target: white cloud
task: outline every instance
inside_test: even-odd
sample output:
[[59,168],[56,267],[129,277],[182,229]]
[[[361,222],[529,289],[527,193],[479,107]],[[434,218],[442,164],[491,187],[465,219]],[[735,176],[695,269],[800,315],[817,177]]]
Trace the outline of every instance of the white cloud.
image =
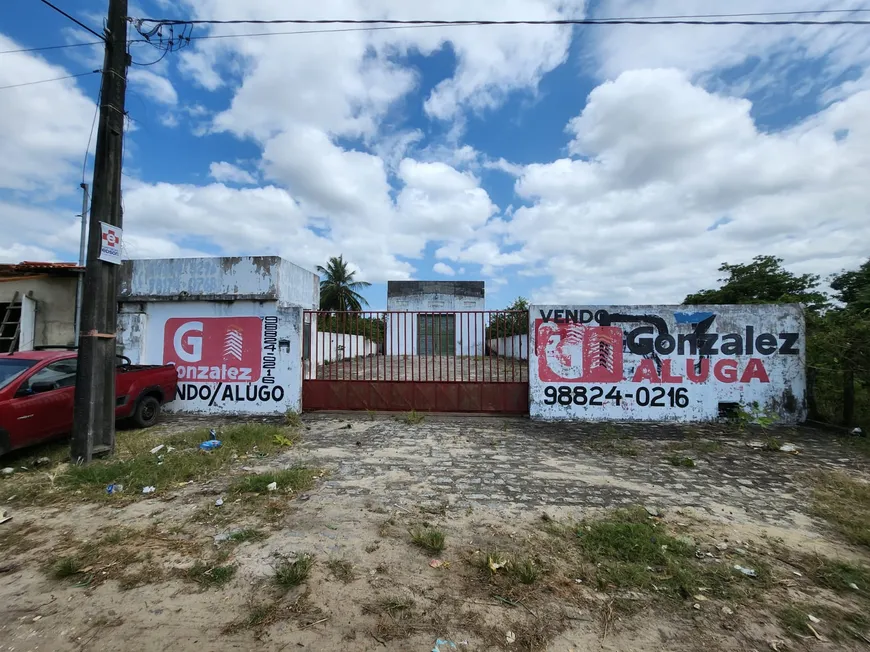
[[234,183],[248,185],[253,185],[257,183],[255,177],[248,172],[228,162],[222,161],[220,162],[214,162],[210,164],[209,172],[209,176],[219,182]]
[[[797,268],[826,274],[857,263],[866,255],[865,243],[870,240],[870,190],[865,181],[870,164],[870,91],[856,95],[783,133],[764,133],[754,124],[747,101],[714,95],[690,83],[682,74],[668,70],[631,71],[594,89],[582,114],[570,122],[571,150],[586,157],[527,166],[515,189],[534,204],[517,210],[508,226],[508,241],[523,245],[518,257],[554,280],[534,298],[564,301],[676,302],[688,293],[715,282],[719,262],[746,260],[762,252],[780,255]],[[848,129],[848,137],[836,137]]]
[[434,273],[446,276],[455,276],[456,272],[453,268],[446,264],[441,262],[436,262],[432,269]]
[[[83,94],[75,79],[59,81],[3,90],[0,105],[0,188],[22,191],[39,189],[51,193],[61,192],[64,184],[73,192],[77,186],[74,173],[77,168],[80,172],[95,108],[94,102]],[[0,86],[57,78],[69,75],[69,70],[48,63],[42,58],[29,53],[3,54],[3,61],[0,67]],[[18,49],[22,45],[0,33],[0,50]]]
[[178,94],[170,80],[149,70],[138,68],[131,68],[128,72],[128,80],[133,89],[138,89],[149,98],[158,103],[168,106],[175,106],[178,102]]

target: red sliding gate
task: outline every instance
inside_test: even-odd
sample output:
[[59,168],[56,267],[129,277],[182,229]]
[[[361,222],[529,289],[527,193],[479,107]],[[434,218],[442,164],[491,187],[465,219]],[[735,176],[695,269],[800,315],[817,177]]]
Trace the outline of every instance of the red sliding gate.
[[408,312],[342,312],[306,311],[304,315],[303,348],[303,410],[357,410],[459,412],[528,414],[528,313],[524,311]]

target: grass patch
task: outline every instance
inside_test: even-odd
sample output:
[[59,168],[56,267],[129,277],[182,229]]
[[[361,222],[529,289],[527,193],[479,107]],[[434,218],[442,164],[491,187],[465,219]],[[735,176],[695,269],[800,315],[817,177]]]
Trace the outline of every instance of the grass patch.
[[[210,437],[207,429],[196,430],[164,437],[150,431],[119,431],[116,456],[106,460],[97,460],[86,466],[69,466],[49,483],[41,482],[42,494],[63,490],[65,495],[78,494],[87,499],[101,498],[115,501],[142,496],[142,487],[155,485],[158,493],[174,487],[183,482],[202,480],[227,467],[235,459],[246,457],[264,457],[283,448],[279,441],[292,435],[287,429],[273,424],[250,423],[235,425],[222,429],[217,436],[223,442],[222,447],[209,452],[200,451],[198,445]],[[124,493],[106,496],[105,489],[110,484],[124,485]],[[151,454],[150,450],[158,444],[167,446],[158,454]]]
[[411,540],[417,546],[430,552],[435,553],[443,551],[445,547],[445,534],[440,530],[430,527],[422,527],[418,526],[410,530]]
[[[841,643],[852,640],[866,641],[861,635],[866,636],[866,632],[870,629],[870,619],[861,613],[846,611],[827,604],[791,604],[783,607],[776,612],[778,624],[787,634],[797,639],[806,639],[814,636],[812,629],[835,643]],[[813,615],[819,622],[812,622],[808,615]]]
[[382,599],[378,604],[381,610],[396,619],[400,618],[413,608],[415,603],[412,598],[401,596],[393,596]]
[[603,590],[611,588],[652,590],[671,597],[688,598],[696,594],[701,587],[706,588],[711,596],[729,597],[766,585],[769,575],[766,568],[755,560],[745,561],[757,572],[757,577],[750,578],[738,573],[726,562],[701,563],[695,556],[695,547],[669,534],[664,525],[651,519],[643,508],[617,510],[603,519],[581,523],[575,530],[577,543],[586,561],[585,575]]
[[231,486],[231,491],[237,493],[269,493],[269,486],[274,482],[277,486],[277,491],[284,492],[297,492],[309,489],[314,485],[314,479],[320,474],[319,470],[302,467],[294,467],[286,470],[246,476],[235,481]]
[[410,425],[415,425],[423,422],[425,418],[424,415],[418,413],[414,410],[413,410],[402,418],[403,422]]
[[82,560],[74,556],[66,556],[59,559],[52,565],[51,572],[51,576],[55,579],[59,580],[64,579],[78,575],[85,566]]
[[356,577],[353,564],[346,560],[332,558],[327,563],[327,567],[335,578],[347,584],[353,582]]
[[264,540],[268,538],[268,534],[259,529],[251,528],[247,528],[230,533],[228,541],[236,543],[255,542]]
[[870,596],[870,567],[838,559],[833,559],[819,555],[803,554],[781,546],[776,546],[776,557],[790,566],[798,569],[818,586],[845,595],[855,596],[856,592],[864,596]]
[[276,569],[275,578],[275,582],[284,592],[302,584],[307,579],[314,562],[314,558],[310,555],[304,554],[294,560],[283,560]]
[[507,567],[510,575],[518,581],[524,584],[529,585],[533,584],[539,579],[541,571],[540,567],[530,558],[526,557],[522,557],[511,561]]
[[824,519],[847,541],[851,544],[870,548],[870,484],[859,481],[840,471],[816,473],[813,477],[813,499],[811,509],[814,515]]
[[235,575],[237,568],[232,565],[223,565],[225,566],[207,564],[200,562],[196,562],[185,574],[186,578],[199,584],[206,587],[218,587],[227,584]]
[[805,611],[793,605],[789,605],[778,610],[776,614],[779,625],[785,632],[794,637],[810,636],[812,634],[807,627],[808,619]]
[[695,463],[693,459],[689,457],[682,456],[677,454],[673,454],[666,459],[672,465],[678,467],[693,468],[695,467]]
[[302,428],[304,424],[301,417],[299,413],[291,409],[285,412],[284,419],[284,424],[291,428],[297,429]]

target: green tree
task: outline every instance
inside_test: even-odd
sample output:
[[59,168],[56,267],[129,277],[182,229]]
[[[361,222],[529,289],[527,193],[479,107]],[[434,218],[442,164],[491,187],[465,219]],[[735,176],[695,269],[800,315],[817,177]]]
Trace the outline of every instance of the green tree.
[[723,263],[718,270],[726,275],[718,280],[722,286],[717,289],[707,289],[687,296],[684,303],[689,305],[710,304],[799,303],[804,304],[809,311],[816,312],[824,310],[829,304],[828,297],[818,289],[820,277],[812,274],[797,275],[783,268],[783,259],[773,256],[756,256],[750,264],[733,264]]
[[339,257],[331,257],[326,267],[318,266],[317,270],[322,278],[320,285],[320,310],[337,311],[360,311],[363,305],[368,306],[367,300],[357,291],[370,287],[370,283],[362,281],[354,281],[355,273],[349,269],[341,254]]
[[835,293],[835,297],[844,304],[847,311],[858,313],[867,313],[870,309],[870,258],[856,270],[848,271],[844,270],[839,274],[832,276],[830,284]]
[[487,339],[493,339],[528,333],[529,321],[529,303],[527,299],[520,296],[501,313],[497,313],[491,316],[490,323],[487,328],[486,335]]

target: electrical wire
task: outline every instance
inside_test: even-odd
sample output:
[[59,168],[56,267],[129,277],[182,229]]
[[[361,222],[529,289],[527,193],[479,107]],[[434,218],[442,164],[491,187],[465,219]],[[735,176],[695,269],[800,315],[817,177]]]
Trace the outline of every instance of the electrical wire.
[[[145,67],[157,64],[161,61],[166,57],[170,50],[171,49],[166,49],[160,57],[156,60],[151,62],[145,63],[137,62],[131,58],[130,62],[134,65]],[[140,40],[135,42],[141,42]]]
[[312,25],[335,24],[362,25],[403,25],[426,26],[503,25],[627,25],[756,25],[778,26],[789,25],[869,25],[870,20],[845,19],[823,20],[800,19],[767,21],[744,19],[703,20],[692,18],[603,18],[528,20],[421,20],[377,19],[275,19],[269,20],[247,19],[226,20],[130,19],[140,32],[144,23],[153,23],[156,27],[148,33],[153,34],[156,29],[163,26],[227,25],[240,24],[289,24]]
[[102,41],[105,41],[104,37],[88,26],[64,11],[47,0],[40,0],[44,4],[61,14],[73,22],[98,38]]
[[60,49],[77,47],[99,45],[103,45],[105,41],[97,41],[93,42],[87,42],[67,44],[63,45],[47,46],[0,51],[0,55],[5,54],[18,53],[22,53],[40,51]]
[[102,70],[99,69],[95,70],[62,77],[55,78],[22,83],[4,86],[0,86],[0,90],[2,90],[39,84],[63,80],[80,77],[102,72]]
[[94,114],[85,152],[82,169],[82,184],[85,184],[85,178],[87,162],[88,160],[90,147],[92,140],[102,99],[102,85],[101,83],[98,93]]

